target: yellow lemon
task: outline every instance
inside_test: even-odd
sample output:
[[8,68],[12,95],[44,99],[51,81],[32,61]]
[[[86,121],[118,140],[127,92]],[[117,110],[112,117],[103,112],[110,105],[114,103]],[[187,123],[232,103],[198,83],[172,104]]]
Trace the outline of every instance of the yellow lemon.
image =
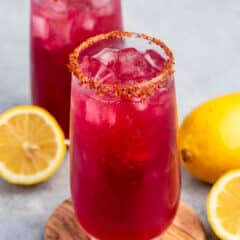
[[54,118],[46,111],[41,108],[34,106],[19,106],[11,109],[0,115],[0,174],[2,178],[11,183],[22,185],[30,185],[42,182],[51,177],[59,168],[65,156],[66,148],[64,141],[64,136],[63,132]]
[[213,187],[209,194],[207,202],[207,214],[209,222],[216,235],[223,240],[235,240],[240,239],[240,170],[231,171],[219,179]]
[[179,134],[181,158],[184,165],[193,175],[199,179],[210,183],[214,182],[227,171],[233,169],[240,168],[240,93],[235,93],[233,94],[227,95],[213,99],[201,105],[188,115],[181,126]]

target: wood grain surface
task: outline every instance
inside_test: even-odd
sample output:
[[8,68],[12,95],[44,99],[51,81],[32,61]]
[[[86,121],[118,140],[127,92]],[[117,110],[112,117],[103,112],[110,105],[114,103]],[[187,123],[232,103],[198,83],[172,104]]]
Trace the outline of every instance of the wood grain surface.
[[[66,200],[56,209],[48,220],[45,228],[45,232],[44,236],[45,240],[90,240],[90,238],[81,230],[75,217],[73,208],[70,200]],[[204,240],[206,239],[204,230],[201,222],[198,217],[193,210],[184,203],[181,203],[176,217],[172,225],[167,231],[161,238],[161,240]]]

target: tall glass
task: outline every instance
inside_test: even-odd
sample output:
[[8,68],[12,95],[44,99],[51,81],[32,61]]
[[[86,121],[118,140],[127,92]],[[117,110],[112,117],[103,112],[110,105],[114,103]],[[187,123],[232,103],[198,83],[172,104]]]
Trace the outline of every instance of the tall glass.
[[[177,114],[173,70],[174,59],[170,49],[161,41],[144,35],[124,32],[114,32],[97,36],[81,44],[70,57],[70,68],[72,72],[71,121],[70,135],[71,143],[71,187],[72,199],[76,214],[81,226],[89,235],[101,240],[149,240],[161,235],[171,223],[175,216],[179,204],[180,186],[180,165],[178,160],[177,143]],[[164,68],[160,75],[150,80],[139,83],[119,84],[108,84],[88,78],[80,68],[79,62],[87,55],[93,55],[101,49],[114,46],[118,48],[135,47],[142,50],[151,48],[161,53],[165,60]]]
[[121,5],[120,0],[31,0],[31,74],[32,96],[33,104],[46,108],[49,112],[53,114],[60,124],[64,131],[67,139],[68,138],[69,128],[70,99],[71,75],[67,69],[68,57],[69,53],[81,42],[92,36],[97,34],[114,30],[122,30]]

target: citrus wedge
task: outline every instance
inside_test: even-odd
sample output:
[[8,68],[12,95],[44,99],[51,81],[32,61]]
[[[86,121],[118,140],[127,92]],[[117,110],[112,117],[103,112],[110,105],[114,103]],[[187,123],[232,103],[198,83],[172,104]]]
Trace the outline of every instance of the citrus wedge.
[[7,111],[0,115],[0,176],[7,181],[14,184],[25,185],[33,185],[44,181],[51,177],[59,168],[64,158],[66,151],[66,146],[64,142],[64,134],[55,119],[46,111],[39,107],[33,106],[18,106]]
[[216,235],[223,240],[236,240],[240,239],[240,170],[231,171],[219,179],[213,187],[209,194],[207,202],[207,213],[209,222]]

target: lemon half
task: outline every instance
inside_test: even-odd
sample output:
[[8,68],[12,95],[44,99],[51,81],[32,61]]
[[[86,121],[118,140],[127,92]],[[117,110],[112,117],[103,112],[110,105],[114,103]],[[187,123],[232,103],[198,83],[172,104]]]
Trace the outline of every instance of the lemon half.
[[66,146],[64,140],[64,134],[57,122],[49,113],[40,107],[32,106],[18,106],[7,111],[0,115],[0,176],[7,181],[14,184],[25,185],[33,185],[44,181],[51,177],[59,168],[64,158],[66,151]]
[[216,235],[223,240],[235,240],[240,239],[240,170],[231,171],[219,179],[213,187],[209,194],[207,202],[207,213],[209,222]]

